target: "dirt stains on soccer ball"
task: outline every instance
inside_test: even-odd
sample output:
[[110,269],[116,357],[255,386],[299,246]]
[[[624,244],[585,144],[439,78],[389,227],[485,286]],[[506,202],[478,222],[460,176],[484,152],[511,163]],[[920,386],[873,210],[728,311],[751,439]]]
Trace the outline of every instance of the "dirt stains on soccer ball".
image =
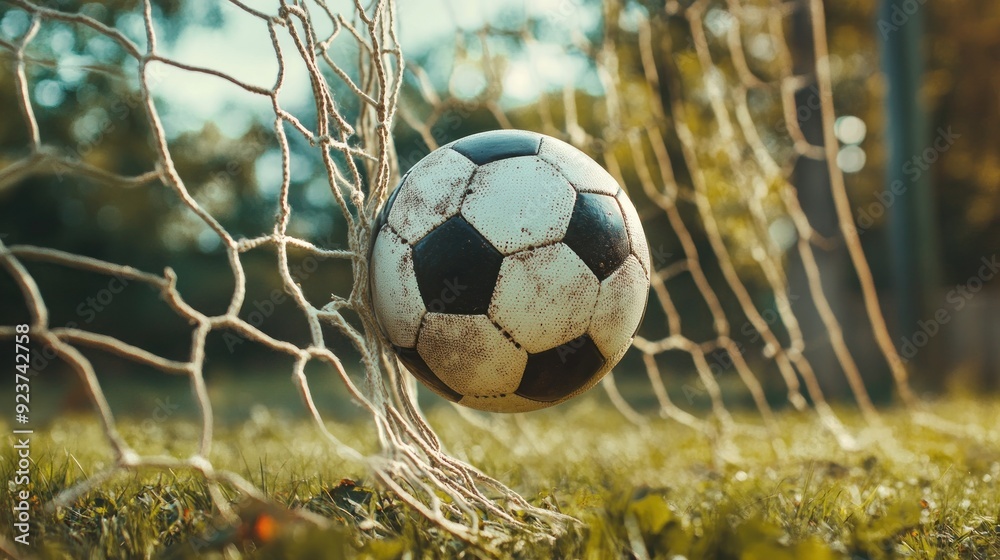
[[371,301],[379,327],[406,368],[429,389],[444,398],[476,409],[498,412],[521,412],[552,406],[588,390],[615,366],[630,346],[644,314],[649,288],[650,263],[647,244],[634,206],[612,176],[584,153],[557,139],[529,131],[505,130],[475,134],[437,149],[412,167],[389,197],[374,222],[368,261]]

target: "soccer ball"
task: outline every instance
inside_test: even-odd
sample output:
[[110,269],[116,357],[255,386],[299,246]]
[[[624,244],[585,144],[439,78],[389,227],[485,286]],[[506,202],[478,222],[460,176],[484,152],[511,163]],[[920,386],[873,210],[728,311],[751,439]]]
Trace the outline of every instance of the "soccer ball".
[[407,369],[438,395],[471,408],[497,412],[529,411],[560,403],[591,388],[620,360],[630,346],[645,311],[650,271],[648,248],[636,210],[616,181],[599,165],[577,149],[557,139],[528,131],[506,130],[474,134],[437,149],[412,167],[392,193],[374,222],[368,261],[371,301],[380,328]]

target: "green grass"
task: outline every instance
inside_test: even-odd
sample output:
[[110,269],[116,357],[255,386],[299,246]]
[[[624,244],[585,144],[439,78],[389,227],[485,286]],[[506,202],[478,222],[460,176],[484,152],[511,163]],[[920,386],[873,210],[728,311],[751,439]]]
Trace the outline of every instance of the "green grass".
[[[915,425],[902,410],[887,410],[885,429],[863,428],[855,412],[840,412],[859,435],[861,451],[841,451],[812,415],[784,411],[778,418],[783,456],[758,432],[734,437],[738,460],[720,463],[703,437],[675,423],[653,419],[646,428],[635,427],[594,397],[543,412],[526,415],[522,423],[505,416],[486,416],[490,429],[471,426],[446,407],[431,410],[430,417],[450,452],[508,484],[534,503],[577,517],[584,523],[550,548],[518,540],[504,545],[503,554],[526,558],[617,558],[622,557],[771,559],[804,558],[1000,558],[1000,402],[953,399],[931,405],[931,411],[958,424],[980,430],[982,437],[965,437]],[[435,529],[371,482],[361,467],[333,461],[317,431],[304,421],[272,417],[259,409],[247,423],[218,431],[212,457],[214,465],[239,472],[280,503],[309,509],[336,520],[332,529],[318,529],[287,517],[281,510],[247,506],[231,495],[243,518],[242,526],[225,526],[214,516],[203,481],[186,473],[150,471],[122,476],[57,512],[33,511],[33,555],[44,558],[214,557],[219,558],[339,558],[353,554],[375,558],[481,556]],[[33,494],[43,501],[108,461],[108,447],[92,419],[63,418],[33,436]],[[194,425],[173,419],[161,423],[121,422],[125,438],[143,453],[191,454],[198,436]],[[370,427],[360,424],[330,424],[335,434],[370,452]],[[0,487],[0,532],[11,535],[11,485]],[[11,446],[0,451],[0,476],[12,479]]]

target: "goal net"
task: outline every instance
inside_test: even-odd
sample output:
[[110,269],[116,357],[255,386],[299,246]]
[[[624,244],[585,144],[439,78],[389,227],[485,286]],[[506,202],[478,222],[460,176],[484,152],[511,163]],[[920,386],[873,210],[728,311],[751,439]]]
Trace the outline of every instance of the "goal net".
[[[729,437],[749,428],[773,434],[773,388],[781,383],[787,404],[799,410],[813,410],[842,447],[859,445],[829,405],[824,388],[844,386],[870,426],[880,422],[860,366],[825,287],[824,274],[844,274],[845,267],[860,286],[862,330],[874,340],[881,367],[889,373],[900,401],[910,408],[918,405],[902,362],[889,336],[847,195],[843,168],[857,165],[840,152],[823,2],[727,1],[593,3],[569,1],[544,2],[516,13],[500,13],[484,26],[455,19],[458,44],[442,94],[434,85],[439,69],[413,68],[417,93],[401,97],[400,118],[430,150],[447,139],[454,118],[475,118],[485,127],[533,128],[569,141],[602,163],[642,208],[655,270],[647,316],[634,345],[661,415],[702,432],[725,454]],[[759,413],[760,426],[738,426],[725,402],[735,380]],[[610,374],[602,384],[612,402],[631,420],[644,424],[646,416],[632,408]],[[677,369],[695,372],[694,382],[667,384]],[[847,266],[823,271],[831,253],[845,254]],[[690,403],[707,400],[710,416],[692,413]],[[430,67],[441,59],[436,51],[425,62]],[[512,47],[516,55],[495,54]],[[519,96],[533,101],[519,106]]]
[[[179,285],[179,272],[147,270],[54,248],[0,242],[0,262],[21,291],[33,338],[79,374],[114,453],[113,462],[55,498],[63,505],[125,472],[154,469],[194,472],[204,477],[215,507],[232,516],[224,488],[263,502],[266,494],[243,476],[213,467],[213,404],[205,377],[207,340],[219,332],[258,344],[292,359],[292,380],[332,456],[364,464],[399,499],[456,538],[488,549],[513,535],[549,540],[575,521],[556,512],[533,506],[502,483],[446,453],[415,401],[415,385],[380,339],[367,300],[366,251],[373,217],[405,169],[463,129],[529,128],[564,139],[593,156],[641,203],[654,263],[649,311],[628,363],[646,371],[645,385],[662,416],[704,433],[722,459],[734,457],[726,442],[741,430],[770,430],[775,402],[767,392],[777,382],[791,407],[814,411],[843,447],[857,445],[828,403],[809,346],[826,345],[866,421],[879,422],[862,373],[824,290],[820,256],[831,245],[843,247],[860,288],[865,317],[901,402],[917,404],[882,317],[870,271],[861,248],[837,155],[832,76],[822,1],[714,0],[621,3],[556,0],[513,9],[456,3],[440,11],[454,41],[411,54],[400,38],[409,8],[385,0],[334,6],[324,0],[267,3],[233,0],[219,8],[224,18],[242,18],[265,54],[242,73],[215,67],[211,52],[199,59],[179,55],[158,20],[164,9],[146,0],[125,16],[12,0],[3,13],[13,23],[0,41],[6,80],[12,84],[18,109],[5,113],[27,136],[26,150],[0,154],[0,192],[37,177],[75,178],[122,191],[165,187],[197,243],[216,244],[228,263],[233,287],[221,312],[204,311]],[[244,98],[265,124],[262,133],[277,149],[267,156],[272,174],[256,178],[273,196],[273,222],[258,232],[236,234],[219,199],[239,197],[235,172],[216,180],[190,179],[178,163],[178,135],[165,127],[164,113],[199,109],[196,95],[190,108],[171,106],[159,96],[180,73],[197,77],[229,99]],[[44,68],[64,64],[52,38],[58,32],[80,41],[95,40],[121,53],[121,67],[76,64],[77,73],[111,73],[122,79],[150,140],[150,159],[135,173],[55,142],[45,123],[54,106],[40,82]],[[32,271],[39,262],[149,285],[190,328],[188,356],[180,361],[77,325],[55,324]],[[123,437],[92,362],[81,349],[108,353],[189,380],[201,418],[197,450],[192,456],[142,455]],[[303,345],[270,334],[251,317],[246,291],[259,280],[245,264],[248,254],[274,253],[270,265],[309,328]],[[353,446],[322,417],[307,369],[320,366],[338,379],[371,419],[380,451],[372,455]],[[344,228],[345,246],[333,249],[309,234],[304,198],[316,190],[295,176],[304,162],[313,162],[323,196],[331,196]],[[310,257],[349,269],[348,289],[320,299],[304,290],[298,263]],[[801,202],[802,178],[817,176],[827,183],[835,230],[819,232]],[[760,425],[737,424],[725,399],[733,377],[759,413]],[[609,375],[603,385],[612,402],[635,423],[650,422]],[[697,380],[680,389],[710,403],[708,415],[682,401],[670,380],[672,370],[690,370]],[[822,341],[803,333],[800,299],[809,301],[822,327]],[[330,337],[348,341],[364,377],[352,376]],[[15,326],[2,325],[0,337],[13,338]],[[812,176],[802,173],[802,160],[814,162]],[[317,515],[295,511],[316,524],[327,522]],[[802,271],[792,279],[791,262]],[[472,423],[484,418],[463,412]]]

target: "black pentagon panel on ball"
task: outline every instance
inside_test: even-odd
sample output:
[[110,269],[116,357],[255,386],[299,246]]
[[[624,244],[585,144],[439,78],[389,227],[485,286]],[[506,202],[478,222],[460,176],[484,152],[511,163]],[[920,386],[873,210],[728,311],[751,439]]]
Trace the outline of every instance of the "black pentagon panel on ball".
[[589,335],[584,335],[556,347],[536,354],[529,354],[522,380],[515,394],[528,399],[543,402],[553,402],[561,399],[582,387],[598,373],[605,363],[605,359]]
[[471,135],[456,142],[451,147],[476,164],[481,165],[507,158],[534,155],[538,154],[542,136],[536,133],[519,130],[500,130]]
[[599,280],[603,280],[617,270],[628,256],[630,251],[628,235],[623,217],[619,205],[613,197],[594,193],[578,193],[572,215],[563,242],[571,248],[595,274]]
[[462,216],[455,216],[433,230],[414,245],[414,268],[420,292],[428,311],[441,313],[464,314],[485,314],[489,306],[503,260],[502,254],[495,248],[470,224]]
[[405,348],[393,345],[393,348],[399,358],[406,366],[410,372],[428,386],[432,388],[444,397],[454,402],[458,402],[462,398],[461,394],[455,391],[442,381],[431,369],[426,363],[415,348]]

